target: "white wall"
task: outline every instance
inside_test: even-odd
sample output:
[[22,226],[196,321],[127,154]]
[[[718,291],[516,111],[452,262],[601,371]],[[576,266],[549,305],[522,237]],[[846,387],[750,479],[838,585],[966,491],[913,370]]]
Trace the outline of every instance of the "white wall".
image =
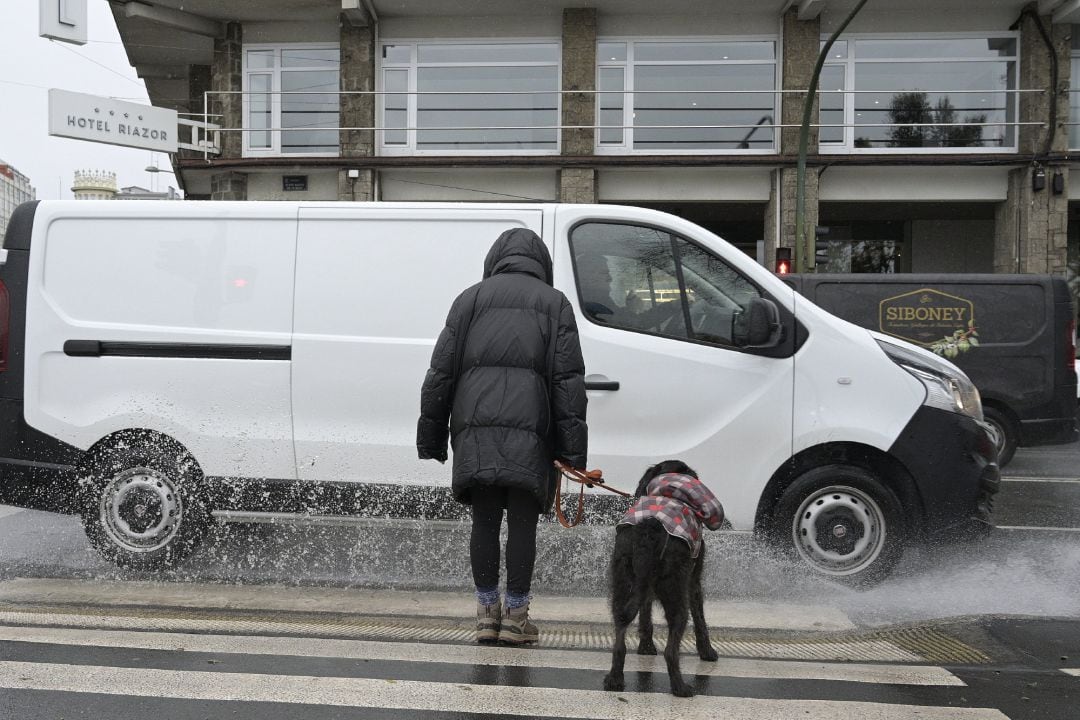
[[556,170],[547,168],[527,169],[446,168],[442,169],[400,169],[379,171],[380,199],[388,201],[463,201],[470,202],[553,201],[557,200],[557,179]]
[[598,197],[601,202],[656,201],[768,201],[770,193],[770,170],[766,168],[637,168],[600,170],[598,174]]
[[820,175],[819,198],[821,202],[842,201],[1004,201],[1006,197],[1008,168],[1000,167],[831,167]]
[[[248,175],[247,200],[338,200],[337,175],[336,169],[326,171],[283,171],[252,173]],[[284,191],[282,187],[284,175],[307,175],[309,188],[305,191]]]

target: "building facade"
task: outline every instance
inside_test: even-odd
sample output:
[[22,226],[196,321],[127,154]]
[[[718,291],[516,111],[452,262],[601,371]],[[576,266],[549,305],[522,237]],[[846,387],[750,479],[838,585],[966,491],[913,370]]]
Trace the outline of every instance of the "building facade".
[[30,184],[30,179],[2,160],[0,160],[0,239],[4,237],[10,217],[18,205],[36,198],[36,191]]
[[[424,2],[420,0],[287,0],[196,2],[187,0],[112,3],[122,40],[154,103],[183,113],[181,134],[190,146],[173,159],[177,176],[189,199],[544,201],[623,203],[654,207],[694,220],[771,266],[778,247],[794,246],[799,127],[815,61],[857,0],[667,0],[596,0],[585,7],[514,0]],[[795,248],[797,261],[817,270],[868,272],[1026,272],[1071,274],[1080,240],[1080,183],[1069,182],[1080,148],[1080,46],[1078,4],[1061,0],[873,0],[856,16],[826,55],[812,109],[804,192],[809,244]]]

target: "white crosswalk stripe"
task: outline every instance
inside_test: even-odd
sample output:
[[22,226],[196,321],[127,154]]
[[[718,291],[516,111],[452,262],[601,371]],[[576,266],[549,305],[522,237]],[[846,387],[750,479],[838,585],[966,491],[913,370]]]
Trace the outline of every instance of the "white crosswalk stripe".
[[451,710],[461,713],[493,713],[525,717],[610,719],[637,718],[652,720],[663,718],[746,720],[847,720],[908,720],[920,716],[946,720],[999,720],[1007,717],[995,709],[916,706],[867,702],[816,700],[787,700],[702,696],[688,700],[661,693],[613,692],[524,687],[506,688],[498,686],[417,681],[169,670],[0,661],[0,688],[126,695],[136,688],[140,696],[224,701],[232,700],[314,705],[379,707],[411,711]]
[[[533,648],[526,650],[493,646],[422,644],[377,641],[139,632],[0,626],[0,641],[44,643],[67,645],[195,652],[314,657],[517,667],[542,667],[555,669],[607,671],[612,657],[609,652],[552,650]],[[692,656],[683,657],[683,671],[688,674],[718,677],[846,681],[850,682],[929,686],[965,686],[962,681],[942,667],[919,665],[840,663],[722,658],[715,662],[706,662]],[[663,657],[627,655],[626,672],[667,672]]]
[[1073,676],[1080,677],[1080,669],[1066,668],[1068,669],[1062,669],[1062,672]]

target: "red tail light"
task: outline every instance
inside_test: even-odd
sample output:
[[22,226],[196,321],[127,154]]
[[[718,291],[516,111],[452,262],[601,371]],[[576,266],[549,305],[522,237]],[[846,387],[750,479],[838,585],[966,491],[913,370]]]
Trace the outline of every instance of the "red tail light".
[[0,372],[6,371],[8,367],[9,344],[10,310],[9,295],[5,284],[0,280]]

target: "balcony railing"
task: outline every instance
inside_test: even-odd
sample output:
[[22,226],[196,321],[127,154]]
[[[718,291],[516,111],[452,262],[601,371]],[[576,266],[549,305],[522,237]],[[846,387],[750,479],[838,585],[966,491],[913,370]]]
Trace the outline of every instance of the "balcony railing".
[[[205,91],[203,107],[220,107],[222,96],[271,98],[277,104],[282,96],[360,96],[383,97],[424,96],[488,98],[507,96],[581,96],[585,95],[654,97],[677,96],[696,98],[715,96],[775,96],[774,105],[751,109],[767,113],[755,122],[707,123],[648,123],[636,122],[581,124],[546,123],[530,124],[481,124],[421,125],[417,123],[386,125],[378,123],[385,108],[378,108],[375,125],[311,125],[256,127],[231,127],[215,121],[224,115],[205,113],[180,119],[181,137],[189,137],[191,141],[179,143],[181,148],[203,152],[204,157],[221,154],[223,133],[279,133],[317,131],[350,131],[375,133],[376,139],[392,133],[555,131],[557,148],[561,134],[570,131],[595,131],[598,139],[602,131],[747,131],[736,137],[705,141],[700,144],[727,145],[720,148],[694,148],[678,150],[675,154],[738,154],[746,152],[754,134],[770,130],[773,139],[753,142],[771,144],[774,152],[777,131],[799,128],[801,124],[775,122],[780,98],[786,95],[805,96],[806,90],[622,90],[426,91]],[[890,95],[894,98],[915,95],[951,96],[978,95],[1007,96],[1005,107],[979,109],[983,117],[969,115],[967,120],[941,121],[942,106],[935,108],[922,99],[920,108],[903,107],[891,112],[916,120],[909,122],[815,122],[810,127],[818,129],[893,129],[893,139],[876,138],[870,142],[894,142],[893,146],[860,147],[849,142],[819,141],[822,152],[1015,152],[1017,128],[1030,126],[1047,127],[1044,121],[987,120],[985,111],[1016,113],[1008,106],[1024,94],[1045,93],[1045,89],[1033,89],[951,90],[817,90],[819,97],[842,95],[846,100],[843,108],[823,108],[819,113],[852,115],[856,95]],[[593,143],[598,152],[621,152],[629,154],[669,154],[662,150],[628,147],[628,143]],[[733,114],[748,108],[712,108],[664,107],[659,110],[673,114],[705,111]],[[939,143],[954,139],[993,143],[998,146],[933,144],[935,137]],[[981,128],[1002,128],[1003,137],[983,140]],[[530,112],[532,108],[495,107],[477,109],[490,112]],[[925,129],[937,133],[928,144],[915,144],[928,139],[918,132]],[[337,112],[339,105],[318,104],[330,108],[311,111],[323,114]],[[407,143],[389,151],[400,156]],[[303,157],[301,153],[279,153],[286,157]],[[387,143],[380,140],[375,146],[387,151]],[[970,134],[950,136],[951,129]],[[517,154],[512,150],[499,150],[498,154]],[[483,139],[468,141],[482,146]],[[874,110],[866,112],[887,113],[891,110]],[[626,100],[615,111],[622,113]],[[452,154],[430,151],[426,154]],[[557,155],[558,150],[544,151]]]

